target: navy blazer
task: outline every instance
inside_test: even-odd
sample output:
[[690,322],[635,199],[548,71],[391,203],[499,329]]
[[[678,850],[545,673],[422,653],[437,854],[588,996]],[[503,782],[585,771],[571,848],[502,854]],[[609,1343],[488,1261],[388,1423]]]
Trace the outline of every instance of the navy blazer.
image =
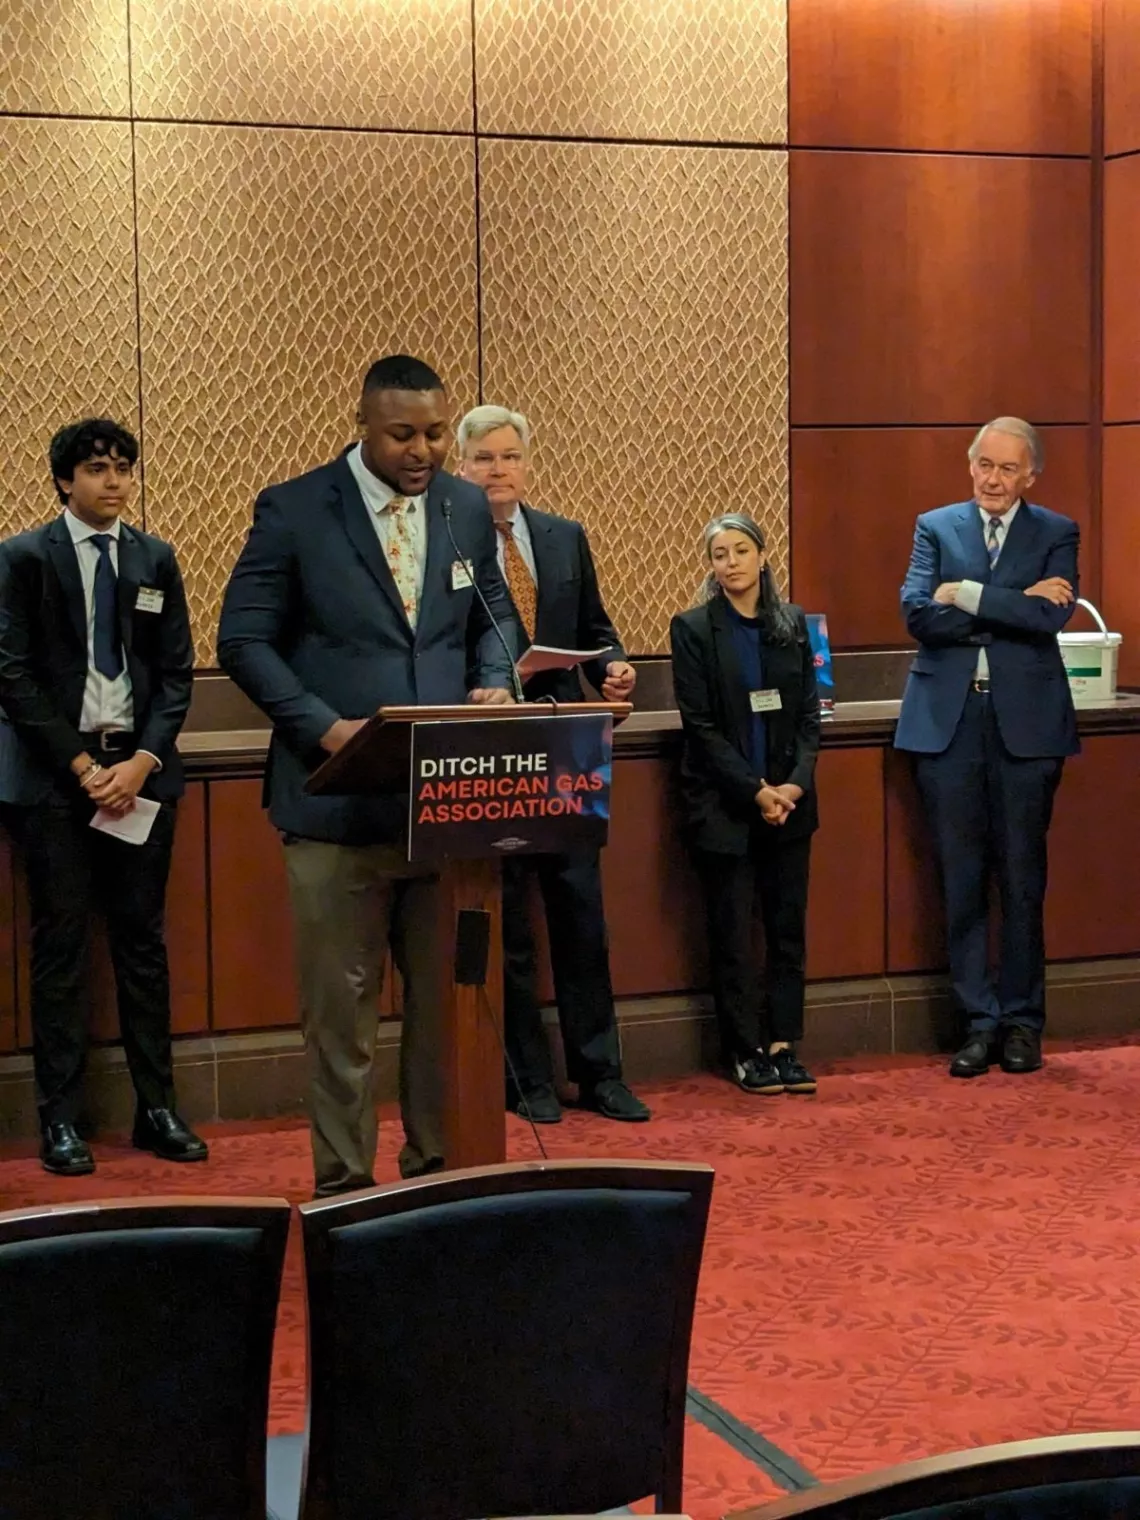
[[681,783],[691,840],[697,850],[739,856],[747,854],[751,829],[763,819],[755,800],[762,779],[774,786],[793,782],[805,793],[784,825],[770,827],[784,840],[811,834],[818,826],[818,803],[813,780],[820,742],[820,710],[813,655],[804,614],[798,606],[788,606],[796,625],[795,640],[788,644],[764,643],[763,660],[765,687],[780,691],[781,708],[766,715],[767,774],[763,779],[753,771],[750,750],[752,716],[745,684],[736,655],[725,598],[715,594],[708,602],[674,617],[670,628],[674,692],[684,732]]
[[[535,643],[553,648],[576,649],[607,648],[607,655],[580,667],[590,684],[600,691],[608,663],[627,659],[623,647],[601,599],[594,562],[585,530],[575,521],[540,512],[523,503],[522,509],[529,531],[537,575]],[[584,699],[577,671],[545,671],[528,680],[523,693],[529,702],[552,696],[557,701],[574,702]]]
[[383,705],[461,704],[469,686],[509,688],[511,663],[470,585],[453,586],[454,553],[442,508],[449,502],[454,538],[515,654],[513,608],[497,566],[495,529],[483,491],[442,471],[434,477],[427,493],[427,557],[416,628],[411,628],[366,504],[343,454],[331,463],[262,492],[255,503],[254,521],[225,593],[218,637],[219,664],[271,719],[274,729],[264,783],[271,821],[286,834],[350,844],[400,840],[406,828],[406,796],[312,797],[303,791],[308,774],[326,757],[318,742],[337,719],[370,717]]
[[[62,513],[51,522],[0,543],[0,789],[0,802],[28,805],[41,801],[59,782],[71,794],[70,764],[84,749],[79,730],[88,669],[87,614],[78,557]],[[194,663],[190,623],[183,584],[172,546],[122,522],[119,535],[117,585],[122,646],[131,683],[137,746],[154,754],[162,766],[148,777],[142,794],[159,801],[176,799],[184,790],[184,772],[175,745],[190,704]],[[137,606],[140,586],[163,592],[162,610],[151,612]]]
[[[1044,598],[1024,596],[1025,588],[1056,575],[1068,580],[1078,595],[1079,528],[1073,520],[1023,500],[1005,537],[998,563],[991,572],[978,505],[972,500],[929,511],[917,519],[913,551],[901,595],[907,629],[920,643],[907,680],[895,741],[898,748],[929,754],[943,753],[954,736],[976,668],[979,646],[986,648],[994,710],[1002,740],[1011,754],[1020,758],[1068,756],[1079,750],[1072,696],[1056,637],[1072,615],[1074,604],[1060,608]],[[966,579],[984,583],[977,616],[932,601],[937,585]]]

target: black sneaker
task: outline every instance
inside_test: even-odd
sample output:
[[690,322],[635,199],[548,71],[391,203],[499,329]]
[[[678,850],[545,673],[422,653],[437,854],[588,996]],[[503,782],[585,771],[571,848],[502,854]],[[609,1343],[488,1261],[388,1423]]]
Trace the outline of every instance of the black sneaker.
[[815,1093],[817,1089],[816,1080],[797,1058],[794,1049],[789,1048],[774,1052],[770,1059],[779,1077],[784,1091],[791,1093]]
[[784,1090],[783,1080],[776,1068],[766,1054],[759,1052],[747,1059],[734,1061],[730,1067],[732,1079],[744,1092],[761,1095],[781,1095]]

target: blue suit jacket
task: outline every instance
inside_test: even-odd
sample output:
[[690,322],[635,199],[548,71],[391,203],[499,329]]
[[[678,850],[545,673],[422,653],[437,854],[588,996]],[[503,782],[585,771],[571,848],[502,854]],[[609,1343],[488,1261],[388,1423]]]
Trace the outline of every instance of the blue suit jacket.
[[[608,648],[607,655],[582,667],[585,677],[600,691],[607,664],[626,659],[619,637],[602,602],[594,563],[585,530],[575,521],[538,511],[524,503],[522,509],[529,531],[537,574],[535,642],[548,647],[572,649]],[[526,683],[524,694],[529,701],[552,697],[557,701],[576,702],[584,698],[577,670],[541,672]]]
[[[898,748],[929,754],[943,753],[953,738],[976,668],[979,645],[986,648],[995,714],[1004,744],[1014,757],[1061,757],[1079,750],[1071,692],[1056,638],[1074,608],[1056,606],[1044,598],[1024,596],[1025,589],[1040,580],[1060,575],[1078,591],[1079,528],[1072,520],[1023,500],[1007,534],[996,566],[991,573],[978,506],[973,500],[933,510],[918,517],[911,559],[901,594],[907,628],[920,644],[908,677],[895,742]],[[939,584],[966,579],[984,583],[977,616],[932,601]]]
[[326,757],[318,742],[337,719],[370,717],[383,705],[463,704],[469,686],[510,687],[510,662],[470,586],[452,588],[452,568],[457,556],[450,543],[442,508],[449,501],[453,533],[514,653],[517,641],[513,610],[497,565],[495,530],[483,491],[444,472],[437,473],[427,493],[427,568],[414,632],[408,623],[387,560],[344,454],[332,463],[262,492],[255,505],[254,522],[226,589],[219,630],[218,655],[221,666],[274,724],[264,796],[273,823],[287,834],[348,844],[400,840],[406,827],[406,796],[312,797],[303,792],[307,776]]

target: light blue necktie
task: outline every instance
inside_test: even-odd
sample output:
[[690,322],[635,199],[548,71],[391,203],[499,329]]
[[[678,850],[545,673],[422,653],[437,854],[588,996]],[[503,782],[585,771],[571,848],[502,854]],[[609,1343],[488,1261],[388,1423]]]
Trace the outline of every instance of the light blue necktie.
[[1001,524],[1001,518],[992,515],[989,520],[986,544],[991,570],[995,567],[1000,553],[999,531]]

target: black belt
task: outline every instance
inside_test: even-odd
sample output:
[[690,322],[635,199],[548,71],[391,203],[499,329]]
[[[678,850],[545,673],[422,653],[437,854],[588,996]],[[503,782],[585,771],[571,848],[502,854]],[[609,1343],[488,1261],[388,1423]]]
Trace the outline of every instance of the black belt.
[[131,753],[137,749],[137,736],[134,731],[109,730],[80,733],[81,740],[87,752],[116,753]]
[[976,679],[971,682],[972,689],[976,692],[988,694],[991,688],[991,683],[989,679]]

